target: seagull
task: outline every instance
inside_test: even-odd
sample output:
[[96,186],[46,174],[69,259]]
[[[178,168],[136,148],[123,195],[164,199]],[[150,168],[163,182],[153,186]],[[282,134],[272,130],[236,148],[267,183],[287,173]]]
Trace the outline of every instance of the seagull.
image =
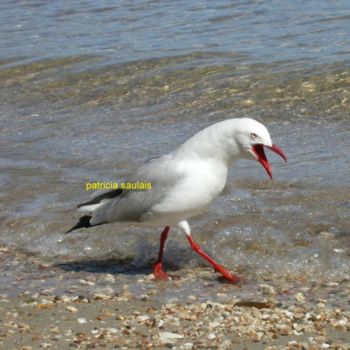
[[240,159],[250,159],[260,163],[272,180],[272,168],[267,159],[264,148],[269,149],[288,161],[282,150],[272,142],[268,131],[264,125],[254,119],[246,118],[233,118],[216,123],[201,130],[172,152],[150,161],[140,167],[127,181],[131,183],[147,182],[151,184],[150,189],[118,189],[99,191],[95,192],[88,201],[78,205],[78,210],[82,215],[76,225],[65,233],[69,233],[77,229],[118,222],[153,227],[164,227],[160,237],[160,246],[157,260],[153,266],[153,273],[156,279],[166,280],[169,278],[163,267],[163,259],[165,244],[171,227],[176,226],[183,231],[192,249],[213,266],[215,270],[225,279],[234,284],[240,281],[239,277],[229,271],[223,266],[210,257],[192,237],[188,219],[205,213],[213,201],[223,190],[226,185],[229,167],[236,161]]

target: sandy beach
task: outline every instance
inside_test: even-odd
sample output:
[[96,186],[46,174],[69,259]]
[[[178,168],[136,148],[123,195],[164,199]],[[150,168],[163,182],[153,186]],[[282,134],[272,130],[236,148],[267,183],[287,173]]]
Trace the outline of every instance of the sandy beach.
[[[116,293],[114,286],[119,275],[106,273],[91,274],[84,279],[80,279],[78,285],[73,285],[62,294],[58,286],[36,291],[25,291],[17,295],[0,295],[0,348],[5,349],[101,349],[243,349],[350,349],[350,312],[348,307],[350,288],[350,279],[332,281],[326,280],[317,283],[297,275],[276,278],[272,276],[260,281],[255,290],[255,297],[229,299],[224,291],[235,289],[243,292],[247,281],[238,286],[227,284],[216,278],[211,280],[206,276],[215,275],[210,268],[198,267],[193,269],[183,269],[172,272],[173,279],[169,281],[155,281],[152,274],[141,277],[137,283],[147,286],[147,292],[140,295],[133,294],[126,285]],[[203,278],[208,278],[207,285],[210,289],[221,288],[214,300],[206,300],[195,294],[188,296],[185,301],[175,298],[165,303],[161,301],[160,295],[164,290],[180,288],[184,284],[195,284]],[[49,270],[53,267],[37,258],[2,247],[2,256],[6,255],[17,262],[31,264],[39,270]],[[66,277],[62,270],[61,280]]]

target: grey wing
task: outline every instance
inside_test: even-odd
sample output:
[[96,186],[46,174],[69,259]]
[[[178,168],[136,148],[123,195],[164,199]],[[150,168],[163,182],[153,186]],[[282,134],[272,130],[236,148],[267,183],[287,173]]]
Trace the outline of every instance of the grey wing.
[[80,208],[85,206],[99,204],[106,200],[110,200],[110,199],[121,195],[123,191],[122,189],[115,189],[113,190],[100,190],[96,191],[92,194],[91,199],[85,202],[78,205],[77,208]]
[[91,224],[95,224],[119,221],[134,222],[138,222],[142,221],[146,214],[152,210],[152,207],[161,202],[167,196],[168,192],[174,188],[184,175],[184,174],[174,163],[172,155],[167,155],[160,158],[154,159],[138,169],[134,176],[130,177],[128,181],[132,183],[138,182],[148,182],[152,185],[151,189],[143,190],[131,190],[123,191],[121,194],[100,206],[92,212]]

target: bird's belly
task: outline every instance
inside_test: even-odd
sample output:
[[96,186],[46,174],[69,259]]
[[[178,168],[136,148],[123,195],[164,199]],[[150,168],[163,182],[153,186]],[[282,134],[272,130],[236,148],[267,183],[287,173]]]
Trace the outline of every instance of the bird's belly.
[[142,221],[139,223],[143,226],[173,226],[184,220],[188,219],[188,218],[197,216],[207,211],[208,207],[204,207],[196,210],[186,211],[176,211],[172,212],[158,211],[151,211],[144,215],[141,219]]
[[179,186],[169,193],[164,200],[156,205],[147,213],[146,212],[141,221],[158,223],[161,225],[170,225],[175,224],[183,220],[205,213],[212,202],[222,191],[226,183],[226,177],[213,177],[212,174],[206,175],[201,174],[198,178],[191,178],[187,181],[185,181]]

